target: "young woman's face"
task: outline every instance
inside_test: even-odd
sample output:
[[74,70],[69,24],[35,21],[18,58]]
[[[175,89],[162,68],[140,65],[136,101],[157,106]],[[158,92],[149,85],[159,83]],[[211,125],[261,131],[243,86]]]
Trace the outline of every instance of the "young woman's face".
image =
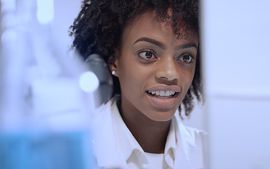
[[111,69],[116,70],[116,75],[119,79],[121,88],[121,101],[123,113],[133,113],[134,116],[138,113],[142,114],[154,121],[166,121],[170,120],[181,103],[191,85],[195,72],[196,58],[198,47],[198,38],[196,34],[189,33],[183,38],[178,38],[173,32],[170,22],[158,22],[155,16],[155,12],[150,11],[141,16],[136,19],[125,28],[122,37],[121,47],[114,63]]

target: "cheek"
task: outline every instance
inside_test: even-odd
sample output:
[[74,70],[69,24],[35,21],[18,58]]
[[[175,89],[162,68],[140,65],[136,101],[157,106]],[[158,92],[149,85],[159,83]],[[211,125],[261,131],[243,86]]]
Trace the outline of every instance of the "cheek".
[[[139,63],[136,57],[137,56],[135,56],[129,52],[125,52],[127,53],[124,55],[122,55],[122,59],[123,60],[119,60],[119,76],[120,84],[122,87],[122,89],[132,90],[127,92],[132,92],[134,91],[139,92],[143,91],[146,83],[148,83],[148,82],[151,77],[151,73],[152,69]],[[123,58],[123,56],[125,56],[125,58]],[[138,94],[140,93],[135,93]]]
[[182,74],[180,79],[182,79],[183,88],[186,93],[192,84],[194,78],[195,72],[195,68],[196,67],[192,68],[192,70],[187,71]]
[[138,94],[138,91],[141,90],[142,87],[145,80],[143,76],[145,76],[141,73],[140,69],[133,64],[127,64],[123,66],[122,66],[120,70],[119,78],[122,91],[122,94],[126,94],[125,95],[133,93],[132,94],[134,95],[134,93]]
[[187,76],[188,76],[187,79],[188,84],[190,87],[192,83],[194,78],[195,73],[195,69],[192,69],[194,70],[190,72]]

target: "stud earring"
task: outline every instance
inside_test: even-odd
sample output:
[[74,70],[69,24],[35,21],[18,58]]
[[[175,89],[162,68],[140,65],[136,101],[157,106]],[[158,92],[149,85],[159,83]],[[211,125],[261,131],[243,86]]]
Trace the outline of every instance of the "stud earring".
[[112,72],[112,75],[116,76],[116,71],[114,69]]

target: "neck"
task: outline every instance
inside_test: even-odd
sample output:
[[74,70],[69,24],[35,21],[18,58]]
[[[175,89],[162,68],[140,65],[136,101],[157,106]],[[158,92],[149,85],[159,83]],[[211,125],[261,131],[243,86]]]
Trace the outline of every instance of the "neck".
[[123,120],[132,134],[145,152],[152,153],[164,153],[165,146],[170,126],[171,121],[154,121],[145,116],[145,115],[137,110],[133,109],[134,110],[129,110],[123,109],[122,105],[117,106],[119,107],[120,113],[123,119]]

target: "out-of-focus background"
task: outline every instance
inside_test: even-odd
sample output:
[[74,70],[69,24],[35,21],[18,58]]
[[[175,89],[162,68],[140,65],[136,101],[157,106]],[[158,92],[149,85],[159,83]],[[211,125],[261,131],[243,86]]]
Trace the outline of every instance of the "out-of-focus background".
[[[202,4],[202,46],[205,89],[205,101],[204,106],[198,104],[190,118],[185,120],[188,125],[202,129],[208,132],[207,149],[208,164],[210,169],[270,169],[270,163],[270,123],[270,65],[270,54],[268,50],[270,46],[270,14],[269,10],[270,2],[266,0],[250,1],[216,0],[204,0]],[[48,113],[72,113],[85,111],[85,97],[91,101],[93,91],[97,88],[98,80],[91,72],[85,72],[87,68],[82,70],[80,61],[75,59],[76,54],[70,52],[71,40],[67,31],[80,10],[80,0],[1,0],[0,35],[1,33],[0,51],[0,129],[5,132],[14,131],[26,126],[30,128],[36,125],[42,128],[44,124],[35,124],[31,114],[42,114],[46,117],[52,117]],[[65,129],[73,127],[66,127],[71,116],[54,120],[49,120],[50,126],[59,125],[59,121],[64,122]]]
[[[59,113],[68,112],[79,112],[83,111],[83,104],[82,97],[86,97],[91,98],[93,93],[99,85],[99,81],[94,73],[89,71],[89,67],[80,60],[76,53],[71,48],[71,38],[69,35],[69,27],[78,13],[80,6],[80,1],[68,0],[1,0],[1,59],[0,65],[1,85],[0,89],[1,93],[0,98],[1,112],[0,116],[2,120],[2,128],[13,129],[25,121],[23,118],[38,114],[47,115],[55,112]],[[18,123],[14,122],[18,119]]]
[[209,143],[209,161],[211,169],[266,169],[270,168],[270,150],[269,146],[270,140],[270,74],[270,53],[269,51],[270,45],[269,41],[270,37],[270,2],[266,0],[240,0],[236,1],[230,0],[204,0],[203,5],[202,22],[203,44],[205,78],[206,98],[207,99],[205,112]]

